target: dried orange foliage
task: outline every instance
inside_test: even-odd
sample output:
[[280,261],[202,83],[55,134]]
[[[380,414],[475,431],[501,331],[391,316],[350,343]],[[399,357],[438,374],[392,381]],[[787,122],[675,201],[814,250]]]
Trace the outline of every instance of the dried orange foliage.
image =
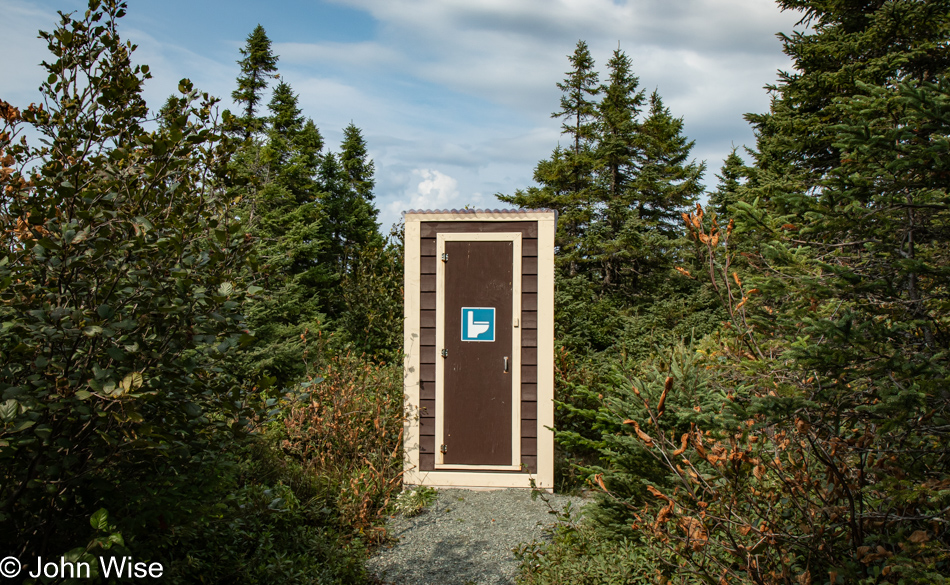
[[[704,222],[705,214],[701,205],[697,204],[695,213],[681,213],[689,237],[698,244],[706,260],[709,280],[722,302],[730,317],[731,324],[740,334],[740,338],[752,359],[763,359],[764,355],[754,335],[747,308],[748,296],[755,290],[746,292],[738,272],[731,268],[735,254],[730,247],[730,238],[735,226],[734,220],[730,220],[725,232],[722,231],[714,214],[709,217],[708,221]],[[678,272],[692,278],[684,268],[676,267]]]
[[292,401],[284,423],[286,438],[282,443],[282,448],[299,459],[306,468],[318,476],[330,478],[340,484],[333,487],[339,491],[338,506],[341,512],[341,522],[367,534],[371,540],[382,539],[385,534],[379,527],[382,511],[391,496],[401,488],[403,412],[402,378],[396,368],[370,364],[349,355],[333,359],[320,373],[323,380],[311,385],[309,399]]
[[[735,433],[720,435],[694,428],[680,436],[678,444],[658,427],[659,412],[646,408],[656,432],[648,435],[634,419],[625,420],[645,447],[659,459],[666,461],[680,479],[674,490],[661,490],[651,485],[646,490],[655,501],[636,513],[636,529],[648,532],[653,541],[683,557],[694,570],[716,580],[765,584],[815,582],[808,566],[837,566],[849,561],[865,567],[879,566],[885,582],[900,579],[894,555],[924,563],[939,553],[929,530],[919,529],[908,533],[896,549],[880,545],[851,548],[850,559],[840,557],[857,534],[879,532],[883,526],[899,532],[903,521],[924,520],[930,497],[950,488],[950,479],[919,485],[919,498],[902,503],[900,512],[853,508],[853,495],[868,489],[865,478],[869,473],[899,478],[905,476],[890,456],[869,456],[864,468],[856,467],[855,450],[866,450],[875,444],[870,426],[846,439],[836,438],[823,441],[809,421],[796,416],[787,427],[763,425],[765,419],[755,418],[743,422]],[[941,521],[931,524],[937,530],[947,530]],[[878,493],[887,508],[884,488]],[[838,572],[829,569],[832,584]],[[668,381],[664,388],[664,396],[673,385]]]

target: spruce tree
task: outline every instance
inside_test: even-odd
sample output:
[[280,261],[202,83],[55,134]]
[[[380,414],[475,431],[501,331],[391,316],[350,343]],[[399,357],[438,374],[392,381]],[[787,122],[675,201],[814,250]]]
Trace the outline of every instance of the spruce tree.
[[667,238],[677,237],[681,232],[681,213],[694,203],[702,190],[701,180],[706,163],[688,159],[695,142],[683,135],[683,118],[674,118],[655,90],[649,98],[649,111],[641,126],[640,136],[643,150],[643,160],[633,187],[636,191],[636,204],[639,216],[648,225],[649,229]]
[[604,96],[597,106],[598,135],[599,139],[596,153],[608,200],[619,201],[636,171],[639,161],[639,151],[637,141],[637,135],[640,129],[637,119],[645,99],[644,91],[638,89],[640,80],[632,74],[632,62],[626,54],[616,49],[607,65],[609,72],[609,83],[600,89]]
[[586,42],[581,40],[577,43],[575,52],[568,57],[572,67],[563,82],[556,84],[563,93],[560,102],[561,109],[551,114],[551,118],[563,118],[562,133],[571,136],[574,142],[573,152],[579,155],[582,151],[582,146],[590,143],[595,139],[597,132],[596,124],[597,106],[593,98],[599,94],[601,88],[598,84],[599,74],[594,70],[595,64]]
[[[824,342],[802,348],[801,359],[817,372],[824,393],[856,377],[873,376],[881,388],[914,387],[910,380],[937,365],[931,360],[943,351],[934,302],[941,287],[942,269],[932,261],[945,233],[939,159],[925,162],[940,142],[940,90],[950,68],[950,2],[943,0],[889,2],[885,5],[827,6],[804,2],[781,2],[784,8],[803,8],[813,30],[784,39],[785,52],[795,60],[795,74],[782,74],[769,114],[749,116],[759,134],[755,165],[746,198],[760,197],[776,226],[768,252],[813,259],[821,277],[773,284],[786,293],[813,299],[812,306],[834,307],[826,317],[810,322],[814,337]],[[746,206],[744,227],[763,226],[761,212]]]
[[[710,300],[685,299],[699,286],[681,281],[660,291],[674,258],[684,245],[678,217],[701,191],[700,179],[705,165],[688,159],[693,145],[682,133],[682,120],[674,118],[655,93],[648,116],[641,120],[641,108],[646,102],[628,56],[618,49],[607,64],[608,81],[600,86],[587,45],[582,40],[569,58],[573,68],[558,86],[562,90],[561,109],[552,116],[565,118],[561,129],[571,138],[571,147],[556,146],[550,158],[539,162],[533,176],[538,185],[498,198],[521,207],[547,207],[560,212],[556,235],[557,297],[557,335],[567,346],[600,351],[629,341],[638,353],[650,349],[655,335],[688,336],[691,329],[700,334],[709,329]],[[688,305],[699,320],[683,319],[683,307]]]
[[248,36],[244,47],[239,50],[244,58],[237,62],[241,68],[241,74],[237,79],[237,89],[232,92],[232,98],[242,109],[243,115],[237,119],[238,125],[237,131],[247,140],[253,133],[262,129],[264,121],[257,116],[258,107],[262,99],[262,93],[268,84],[268,79],[276,77],[276,65],[278,57],[272,53],[271,43],[263,27],[259,23]]
[[[781,7],[803,9],[809,30],[783,38],[785,51],[794,61],[794,73],[780,74],[769,113],[749,116],[758,134],[755,163],[730,210],[736,218],[736,237],[744,238],[743,255],[751,262],[742,278],[734,272],[727,276],[741,293],[729,302],[731,311],[745,310],[752,324],[745,334],[759,348],[727,374],[730,388],[749,388],[751,395],[731,400],[761,429],[756,438],[773,437],[767,467],[759,469],[757,488],[733,498],[730,513],[737,518],[747,512],[757,523],[768,522],[783,554],[760,561],[759,574],[834,575],[845,582],[872,582],[886,577],[890,582],[943,583],[950,563],[950,534],[946,529],[947,499],[934,488],[950,484],[950,397],[950,370],[946,291],[950,289],[950,197],[947,192],[950,101],[950,2],[943,0],[885,2],[780,2]],[[758,489],[784,481],[797,485],[770,521],[758,513],[776,501]],[[726,260],[721,241],[709,263],[721,270]],[[717,525],[718,537],[741,541],[742,535]],[[690,557],[692,571],[704,560]],[[703,248],[715,249],[708,236]],[[788,471],[794,453],[795,473]]]
[[581,240],[591,221],[593,204],[597,197],[594,192],[594,177],[595,157],[593,151],[598,132],[596,96],[600,93],[599,74],[594,70],[595,64],[585,41],[577,42],[574,54],[567,56],[572,67],[557,86],[562,92],[559,110],[551,114],[551,118],[563,118],[562,132],[568,136],[572,144],[569,149],[556,148],[550,160],[539,162],[534,174],[535,181],[543,187],[517,193],[513,196],[499,196],[500,200],[520,205],[553,209],[560,213],[555,243],[560,253],[558,262],[569,275],[577,275],[587,258]]
[[[360,130],[351,122],[344,130],[344,138],[341,146],[340,161],[347,178],[350,190],[364,202],[372,202],[374,198],[372,191],[375,185],[374,175],[375,171],[374,162],[368,157],[367,146]],[[364,229],[364,232],[376,231],[376,227],[369,229]]]
[[716,190],[709,195],[709,205],[723,218],[730,217],[729,207],[739,201],[739,190],[746,172],[746,168],[742,159],[737,153],[737,148],[733,147],[729,155],[725,158],[719,174],[716,175],[718,182]]
[[298,204],[310,203],[316,200],[317,186],[315,180],[323,147],[323,139],[319,131],[311,119],[305,118],[298,104],[299,98],[293,91],[290,85],[282,80],[274,89],[268,108],[271,115],[266,118],[266,133],[267,141],[262,155],[269,168],[270,176],[279,184],[293,193]]
[[269,116],[265,118],[265,140],[261,147],[245,141],[244,149],[258,149],[265,179],[258,190],[249,196],[248,206],[254,209],[249,231],[255,239],[258,269],[249,277],[255,285],[263,289],[247,307],[248,324],[258,340],[243,358],[242,373],[260,379],[270,376],[281,389],[299,380],[304,372],[301,335],[308,330],[317,332],[324,317],[322,299],[328,288],[328,268],[321,263],[323,215],[319,203],[319,187],[316,181],[324,141],[312,121],[304,117],[291,86],[282,80],[275,88],[268,106]]
[[631,185],[642,162],[642,151],[639,138],[640,126],[638,119],[644,100],[644,92],[638,89],[639,82],[632,72],[630,58],[617,48],[608,63],[609,83],[600,88],[604,96],[597,108],[599,132],[599,140],[596,149],[599,203],[593,229],[589,231],[586,247],[599,267],[602,286],[606,290],[619,283],[621,270],[629,266],[641,243],[637,235],[639,221],[635,206],[631,205]]
[[353,269],[354,260],[362,249],[368,246],[381,246],[383,242],[376,219],[378,212],[373,204],[374,164],[368,157],[365,142],[358,128],[351,124],[344,130],[344,137],[339,155],[328,153],[323,159],[318,173],[322,189],[321,202],[326,218],[324,238],[327,244],[324,258],[336,275],[336,279],[341,279]]

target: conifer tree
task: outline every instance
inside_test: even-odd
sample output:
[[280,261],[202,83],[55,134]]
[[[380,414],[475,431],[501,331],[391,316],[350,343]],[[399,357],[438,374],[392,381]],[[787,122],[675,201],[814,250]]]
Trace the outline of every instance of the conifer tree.
[[375,168],[374,162],[369,158],[366,143],[359,128],[351,122],[344,130],[344,138],[341,145],[340,162],[346,178],[348,199],[344,207],[344,215],[346,219],[346,231],[343,238],[344,252],[342,263],[345,274],[352,271],[362,251],[372,247],[381,248],[384,243],[377,220],[378,212],[374,204]]
[[586,259],[581,240],[591,221],[593,204],[597,197],[594,192],[594,175],[595,159],[593,148],[597,135],[597,104],[594,98],[600,93],[599,74],[594,70],[595,64],[585,41],[577,42],[574,53],[568,56],[572,68],[557,86],[561,90],[560,109],[552,114],[551,118],[563,118],[562,132],[570,138],[572,144],[569,149],[556,148],[549,160],[539,162],[533,177],[543,187],[529,189],[511,196],[499,196],[500,200],[520,205],[554,209],[560,213],[555,243],[559,251],[558,263],[572,276],[577,275]]
[[636,191],[636,204],[639,217],[655,232],[666,238],[676,238],[681,232],[681,213],[694,203],[702,190],[701,179],[705,169],[705,162],[698,163],[688,158],[695,143],[682,134],[683,118],[674,118],[655,90],[649,98],[649,111],[641,127],[641,140],[643,151],[643,160],[633,186]]
[[557,172],[568,179],[568,189],[560,210],[562,216],[560,222],[564,227],[565,237],[562,245],[563,257],[570,275],[576,275],[588,261],[588,254],[583,243],[583,237],[593,218],[593,205],[597,198],[594,182],[595,156],[592,148],[597,138],[597,103],[593,100],[600,92],[599,75],[594,69],[595,64],[585,41],[578,41],[575,51],[569,58],[572,67],[563,82],[556,85],[563,91],[560,103],[560,110],[552,113],[552,117],[563,118],[562,131],[572,139],[573,147],[565,152],[564,161],[566,169]]
[[[764,448],[761,469],[732,484],[703,476],[721,494],[727,484],[729,497],[701,510],[711,517],[751,518],[744,528],[705,524],[703,555],[682,547],[677,559],[698,575],[711,570],[732,580],[807,579],[820,574],[845,582],[944,583],[950,561],[950,532],[946,531],[947,502],[936,486],[949,485],[950,373],[946,291],[950,290],[950,196],[947,191],[950,119],[950,3],[946,0],[871,2],[823,2],[779,1],[781,7],[803,9],[809,30],[783,38],[785,52],[794,60],[794,73],[780,73],[769,113],[749,116],[758,134],[755,163],[729,210],[736,218],[735,236],[746,240],[742,253],[750,262],[741,278],[724,247],[728,227],[713,238],[708,218],[690,216],[698,239],[709,252],[710,274],[721,274],[719,287],[734,286],[725,302],[748,355],[724,373],[723,388],[750,391],[729,401],[733,416],[755,420],[756,440],[731,445],[732,453]],[[743,565],[750,526],[767,526],[780,554],[757,557],[757,566]],[[779,500],[767,490],[783,484],[780,505],[766,518],[761,514]],[[696,517],[701,511],[690,503],[680,517]],[[696,502],[708,494],[691,494]]]
[[[374,175],[375,171],[374,162],[368,157],[367,146],[360,130],[351,122],[344,130],[344,138],[341,146],[340,161],[347,178],[350,190],[365,202],[372,202],[374,198],[372,191],[375,185]],[[375,231],[374,228],[368,231]]]
[[319,203],[319,187],[316,181],[324,141],[312,121],[304,117],[291,86],[282,80],[275,88],[268,106],[265,141],[261,147],[245,141],[244,149],[259,149],[266,179],[257,192],[251,194],[249,204],[255,209],[249,230],[255,239],[259,268],[251,277],[255,285],[263,289],[247,308],[248,325],[254,331],[257,342],[247,353],[243,361],[248,376],[273,378],[279,388],[292,384],[303,375],[304,365],[301,359],[301,334],[308,330],[317,331],[323,318],[322,293],[328,289],[328,268],[321,263],[322,241],[322,214]]
[[[809,33],[784,39],[785,50],[795,61],[796,73],[781,76],[770,113],[751,117],[759,134],[755,182],[749,192],[767,202],[768,217],[746,205],[746,216],[761,226],[764,219],[773,221],[771,240],[762,252],[782,259],[781,266],[796,258],[805,272],[799,279],[767,281],[783,298],[810,298],[810,311],[790,302],[789,335],[807,335],[820,342],[795,347],[796,364],[814,378],[799,390],[849,417],[906,422],[933,408],[940,399],[935,389],[947,375],[945,357],[950,341],[941,319],[941,297],[948,284],[945,266],[948,232],[945,159],[936,154],[946,141],[946,81],[950,68],[950,2],[945,0],[905,1],[855,6],[817,5],[811,2],[781,2],[781,6],[804,8],[813,28]],[[833,436],[847,430],[815,413]],[[894,437],[878,433],[884,443]],[[925,449],[913,457],[920,461]]]
[[604,96],[597,108],[599,132],[599,141],[596,152],[608,199],[612,201],[620,199],[636,171],[639,161],[637,134],[640,129],[637,119],[645,98],[644,92],[638,89],[640,80],[631,71],[632,62],[626,54],[616,49],[607,65],[609,72],[609,83],[600,89]]
[[[939,162],[926,163],[926,154],[939,134],[940,88],[950,70],[950,1],[930,0],[921,2],[903,1],[854,7],[814,5],[810,2],[780,2],[784,8],[803,8],[812,26],[810,33],[784,38],[785,52],[795,60],[797,73],[781,75],[770,113],[750,116],[759,136],[748,198],[760,197],[776,223],[785,227],[772,233],[773,244],[799,257],[813,257],[835,269],[822,268],[821,280],[790,281],[795,292],[785,288],[786,294],[802,295],[838,308],[834,320],[812,321],[815,337],[826,342],[810,345],[801,358],[832,380],[844,380],[876,370],[882,385],[914,386],[890,369],[907,360],[901,370],[913,377],[934,365],[930,358],[942,352],[935,306],[930,304],[941,285],[940,269],[931,262],[945,232]],[[818,329],[859,326],[861,333],[825,335]],[[764,225],[758,212],[746,205],[746,224]],[[887,360],[867,360],[868,355],[889,355]],[[891,316],[886,319],[871,317],[884,312]],[[930,110],[921,104],[932,99]]]
[[240,49],[243,59],[237,61],[241,68],[241,74],[237,79],[237,89],[232,92],[232,99],[242,108],[243,114],[238,120],[238,130],[246,140],[254,133],[262,129],[263,121],[257,115],[258,107],[262,99],[262,93],[268,84],[268,79],[276,77],[276,65],[278,57],[272,53],[271,42],[262,26],[258,24],[248,36],[244,47]]
[[742,184],[742,180],[746,174],[745,165],[742,159],[737,153],[737,148],[734,147],[724,161],[719,174],[716,175],[718,182],[716,190],[709,195],[709,203],[717,214],[725,218],[730,217],[729,207],[739,200],[739,189]]
[[581,40],[577,43],[575,52],[568,57],[572,67],[563,82],[556,85],[563,93],[560,102],[561,109],[551,114],[551,118],[563,118],[562,132],[572,137],[574,143],[573,152],[580,155],[583,146],[593,141],[596,136],[596,124],[597,106],[593,98],[599,94],[600,88],[598,84],[599,74],[594,70],[595,64],[586,42]]
[[638,119],[644,100],[644,92],[638,89],[639,82],[632,72],[630,58],[617,48],[608,63],[609,83],[600,88],[604,96],[597,108],[599,130],[596,151],[599,200],[594,227],[588,235],[589,242],[585,245],[599,266],[602,285],[606,289],[618,284],[623,266],[629,266],[641,243],[637,235],[639,220],[632,202],[631,183],[640,169],[642,150],[639,138],[640,126]]
[[[550,158],[539,162],[533,176],[538,185],[498,198],[521,207],[552,208],[560,213],[555,239],[557,275],[557,335],[570,347],[603,350],[617,344],[629,329],[638,350],[651,347],[651,341],[644,341],[644,329],[652,337],[661,328],[675,336],[683,336],[678,323],[667,323],[688,304],[700,317],[684,330],[706,331],[709,301],[684,300],[697,286],[668,287],[661,294],[656,287],[662,285],[673,258],[684,244],[678,217],[700,192],[704,165],[688,159],[693,143],[682,134],[683,120],[673,118],[656,93],[651,99],[649,115],[641,121],[641,109],[646,100],[627,56],[618,48],[608,63],[608,83],[600,86],[586,42],[580,41],[570,59],[572,69],[558,86],[562,90],[561,109],[552,116],[565,118],[561,129],[571,138],[571,147],[556,146]],[[667,315],[641,317],[662,304]],[[626,318],[630,311],[639,316]]]
[[316,186],[315,179],[320,161],[320,154],[323,147],[323,138],[312,120],[304,117],[298,104],[299,98],[294,94],[290,85],[282,81],[275,87],[268,109],[271,114],[266,120],[266,132],[267,140],[263,156],[269,167],[269,172],[274,180],[293,193],[298,204],[313,202],[316,198]]
[[325,260],[332,268],[338,280],[352,270],[354,260],[362,249],[369,245],[381,246],[383,242],[376,219],[378,212],[373,204],[374,166],[367,153],[365,143],[358,128],[351,124],[344,132],[344,140],[339,154],[327,153],[323,158],[319,172],[319,179],[322,189],[321,202],[326,218],[324,237],[326,243]]

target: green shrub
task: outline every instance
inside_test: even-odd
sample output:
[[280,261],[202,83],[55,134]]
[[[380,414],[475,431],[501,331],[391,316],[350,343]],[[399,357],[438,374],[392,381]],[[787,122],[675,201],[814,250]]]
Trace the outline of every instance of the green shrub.
[[306,471],[273,447],[276,437],[265,435],[254,439],[232,457],[225,457],[217,467],[204,467],[203,472],[219,474],[218,490],[202,492],[201,506],[190,521],[172,526],[137,543],[142,550],[158,549],[167,566],[166,582],[172,583],[319,584],[353,583],[362,581],[365,552],[361,543],[339,528],[332,495],[321,478]]
[[611,538],[587,522],[582,521],[578,523],[569,522],[560,524],[553,528],[548,541],[537,541],[522,546],[514,552],[520,563],[517,582],[523,585],[569,584],[574,585],[616,585],[653,584],[663,582],[663,573],[656,562],[648,557],[650,551],[643,548],[641,543],[627,538]]
[[394,510],[405,517],[409,518],[420,514],[430,505],[435,502],[438,496],[438,492],[433,488],[425,486],[416,486],[415,488],[409,489],[402,492],[398,495],[394,503]]
[[[128,486],[144,485],[157,476],[184,489],[192,479],[181,474],[200,452],[218,448],[240,430],[245,413],[239,387],[222,380],[215,368],[221,357],[240,344],[244,335],[240,308],[245,292],[233,284],[248,254],[248,245],[234,217],[221,172],[232,149],[215,116],[215,99],[193,89],[188,79],[180,82],[179,108],[155,131],[145,130],[150,113],[140,93],[149,67],[132,65],[133,45],[120,41],[116,23],[126,10],[123,2],[91,1],[84,17],[63,14],[56,30],[41,33],[51,52],[40,103],[22,111],[0,100],[0,300],[0,522],[0,548],[21,554],[53,556],[85,530],[92,511],[134,498]],[[135,513],[145,518],[167,509],[170,503],[144,494]],[[30,146],[31,136],[40,136],[39,146]]]
[[381,523],[390,498],[401,488],[403,413],[403,382],[401,365],[377,365],[350,354],[332,357],[323,367],[319,368],[314,382],[307,382],[302,389],[308,393],[292,398],[286,405],[282,420],[281,449],[306,471],[321,479],[329,493],[334,494],[334,503],[341,529],[354,531],[371,541],[381,540],[386,535]]

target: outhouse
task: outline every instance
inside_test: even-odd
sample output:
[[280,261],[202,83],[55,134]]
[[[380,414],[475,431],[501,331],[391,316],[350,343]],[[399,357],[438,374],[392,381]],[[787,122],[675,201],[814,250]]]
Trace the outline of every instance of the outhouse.
[[440,487],[494,488],[523,487],[553,488],[554,471],[553,418],[554,256],[555,212],[546,210],[467,210],[405,212],[405,352],[406,420],[404,432],[405,465],[404,484]]

